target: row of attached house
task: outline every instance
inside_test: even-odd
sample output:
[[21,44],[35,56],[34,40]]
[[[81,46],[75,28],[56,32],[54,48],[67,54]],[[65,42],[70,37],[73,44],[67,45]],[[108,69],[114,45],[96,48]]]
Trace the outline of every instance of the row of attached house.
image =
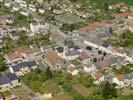
[[25,60],[28,59],[26,60],[33,58],[34,58],[39,55],[41,55],[41,51],[40,48],[25,48],[27,49],[16,48],[13,52],[6,54],[4,57],[6,60],[8,64],[19,62],[20,62],[25,59]]
[[0,77],[0,91],[2,92],[10,89],[11,88],[15,87],[19,85],[20,85],[18,77],[14,74],[8,74],[10,75]]
[[3,25],[7,24],[11,24],[14,23],[15,17],[15,16],[7,14],[2,14],[1,12],[0,17],[0,24],[5,24]]
[[[35,4],[31,3],[28,4],[26,0],[1,0],[0,2],[4,2],[4,5],[9,8],[10,8],[14,11],[20,11],[21,14],[25,16],[29,16],[29,13],[33,13],[37,12],[37,6],[36,8]],[[44,10],[40,8],[39,9],[39,13],[44,13]],[[32,1],[31,0],[31,2],[32,2]],[[27,10],[26,11],[26,9],[27,9]]]
[[27,73],[30,72],[31,69],[36,69],[37,67],[37,63],[34,61],[26,61],[28,62],[23,62],[13,65],[9,66],[11,67],[9,68],[11,73],[14,73],[18,76],[22,76]]
[[133,73],[128,73],[130,74],[121,74],[114,77],[113,76],[112,82],[116,84],[117,84],[116,88],[131,87],[133,87]]

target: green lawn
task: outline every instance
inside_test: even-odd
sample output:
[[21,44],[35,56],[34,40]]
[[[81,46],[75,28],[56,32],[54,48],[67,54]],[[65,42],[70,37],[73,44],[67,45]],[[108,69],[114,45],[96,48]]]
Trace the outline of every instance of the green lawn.
[[51,84],[50,84],[44,87],[44,92],[47,93],[53,93],[51,94],[55,95],[59,93],[61,93],[61,88],[56,85],[58,84],[53,83]]
[[21,98],[21,100],[30,100],[28,93],[29,93],[31,92],[22,86],[19,86],[13,89],[17,96]]
[[113,3],[111,2],[116,3],[123,2],[127,3],[127,4],[132,6],[133,4],[133,0],[93,0],[94,2],[99,3],[108,2]]
[[2,92],[2,93],[5,98],[11,96],[13,94],[9,91],[4,91],[6,92]]
[[118,100],[133,100],[133,95],[128,95],[130,96],[122,96],[117,99]]

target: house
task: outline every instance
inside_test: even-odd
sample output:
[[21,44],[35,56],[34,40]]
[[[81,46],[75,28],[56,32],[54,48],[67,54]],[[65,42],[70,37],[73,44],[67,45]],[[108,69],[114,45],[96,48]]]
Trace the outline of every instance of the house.
[[0,77],[0,91],[2,91],[9,90],[11,87],[10,83],[10,79],[8,77],[4,76],[2,77]]
[[36,8],[35,5],[31,4],[29,4],[29,9],[32,13],[36,12]]
[[10,66],[10,68],[9,68],[11,73],[14,73],[18,76],[23,76],[25,73],[30,72],[31,69],[36,69],[37,67],[37,63],[34,61],[30,61],[28,62],[24,62],[16,64],[17,65]]
[[41,29],[45,30],[45,33],[47,33],[49,28],[50,27],[48,23],[42,24],[44,23],[39,23],[35,24],[31,23],[30,25],[30,29],[32,33],[37,33],[41,31],[39,30],[43,30]]
[[118,57],[112,57],[108,59],[111,61],[111,67],[120,68],[123,64],[123,62],[124,58]]
[[123,7],[126,7],[126,4],[123,2],[115,4],[112,5],[109,5],[109,9],[112,10]]
[[70,64],[67,68],[67,72],[73,75],[73,76],[78,75],[78,71],[75,66],[76,65]]
[[41,51],[40,48],[36,48],[38,47],[34,48],[27,48],[23,49],[22,54],[24,58],[32,58],[36,56],[41,55]]
[[18,36],[17,32],[13,31],[9,33],[10,38],[14,40],[18,40],[19,38],[19,34]]
[[10,84],[14,87],[18,86],[19,85],[19,81],[17,76],[15,75],[17,74],[8,74],[7,76],[10,80]]
[[40,10],[38,10],[40,14],[46,13],[45,12],[45,10],[40,8],[38,9]]
[[15,11],[19,11],[20,10],[20,6],[19,3],[13,3],[12,5],[12,9]]
[[124,74],[120,74],[122,75],[118,75],[115,77],[113,77],[112,82],[117,84],[118,86],[115,87],[118,88],[123,88],[124,86],[124,82],[125,78]]
[[17,48],[12,52],[7,54],[3,57],[5,58],[7,63],[11,64],[12,63],[18,62],[23,60],[23,57],[21,53],[22,53],[22,52],[21,48]]
[[99,61],[96,63],[95,62],[95,66],[99,69],[104,69],[104,70],[112,68],[111,67],[111,61],[110,61],[106,59],[105,60]]
[[124,48],[118,47],[120,48],[115,48],[112,50],[121,54],[126,54],[126,50]]
[[49,47],[50,46],[42,45],[41,44],[40,49],[42,53],[46,53],[48,51]]
[[6,7],[10,7],[12,2],[12,0],[4,0],[4,3]]
[[125,86],[133,87],[133,73],[131,72],[132,73],[125,74]]
[[1,92],[0,94],[0,100],[4,100],[4,98]]
[[83,66],[85,72],[95,73],[97,70],[94,64],[92,63],[88,63],[84,65]]
[[99,22],[95,22],[93,23],[88,26],[87,26],[80,28],[80,31],[83,32],[87,33],[91,31],[99,29],[103,27],[105,27],[106,24],[104,23]]
[[54,41],[60,43],[64,42],[64,37],[62,35],[58,34],[51,34],[50,39],[52,41]]
[[70,52],[71,50],[75,50],[81,52],[82,52],[82,49],[78,46],[76,45],[71,48],[69,48]]
[[100,72],[99,72],[92,74],[93,79],[94,79],[93,83],[96,84],[101,84],[99,83],[104,82],[105,76],[105,75]]
[[90,62],[90,56],[88,55],[84,52],[82,52],[79,57],[78,60],[83,64],[91,63]]
[[57,54],[61,57],[64,58],[65,56],[65,50],[64,52],[65,48],[60,46],[61,47],[57,47],[56,50]]
[[76,50],[68,50],[70,51],[66,52],[65,59],[68,60],[72,60],[76,59],[80,56],[80,52]]
[[128,19],[126,21],[126,25],[129,30],[133,32],[133,20],[132,22],[133,18]]
[[15,74],[8,74],[10,75],[0,77],[0,91],[2,92],[8,90],[13,87],[20,85],[17,77]]
[[63,66],[65,62],[66,61],[59,56],[58,55],[56,52],[50,49],[49,49],[45,56],[44,57],[44,61],[52,68],[50,69],[56,70],[57,69],[61,69]]
[[0,24],[5,24],[3,25],[7,24],[11,24],[14,23],[15,17],[14,15],[6,14],[0,14]]
[[29,13],[27,9],[23,10],[21,10],[20,13],[25,16],[28,17],[29,15]]

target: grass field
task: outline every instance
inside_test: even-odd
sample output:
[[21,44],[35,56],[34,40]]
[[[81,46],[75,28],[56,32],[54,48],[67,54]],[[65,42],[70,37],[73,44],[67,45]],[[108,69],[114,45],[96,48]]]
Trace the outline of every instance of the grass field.
[[47,93],[53,93],[51,94],[55,95],[61,92],[60,86],[59,88],[55,83],[52,84],[48,85],[44,87],[44,92]]
[[63,95],[53,97],[53,98],[47,100],[72,100],[72,97],[67,94],[63,94]]
[[28,95],[29,91],[28,93],[28,90],[21,86],[19,87],[17,87],[13,89],[14,93],[18,96],[23,100],[30,100],[29,96]]
[[87,96],[92,93],[93,89],[92,91],[92,88],[87,88],[84,86],[80,84],[76,84],[75,86],[74,84],[74,89],[78,92],[83,96]]
[[129,5],[133,6],[133,0],[91,0],[97,3],[106,2],[113,3],[111,2],[115,3],[124,2]]
[[130,96],[122,96],[117,99],[118,100],[133,100],[133,95],[128,95]]
[[122,95],[126,96],[131,95],[133,94],[133,89],[127,88],[125,88],[121,90],[122,94]]
[[6,92],[2,92],[2,93],[5,98],[11,96],[13,94],[9,91],[4,91]]

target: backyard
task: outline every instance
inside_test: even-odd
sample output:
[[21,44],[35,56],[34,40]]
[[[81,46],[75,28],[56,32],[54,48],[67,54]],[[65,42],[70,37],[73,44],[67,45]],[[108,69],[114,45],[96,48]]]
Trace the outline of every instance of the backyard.
[[20,87],[17,87],[13,89],[12,88],[12,92],[20,98],[20,99],[25,100],[31,100],[29,96],[27,95],[31,92],[29,91],[25,88],[22,86],[18,86]]

